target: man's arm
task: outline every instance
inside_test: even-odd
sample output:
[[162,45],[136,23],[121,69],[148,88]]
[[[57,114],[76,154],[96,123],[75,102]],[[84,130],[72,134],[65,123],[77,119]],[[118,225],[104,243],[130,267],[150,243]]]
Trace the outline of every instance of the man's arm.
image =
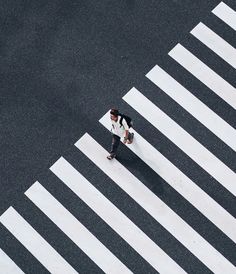
[[125,134],[123,142],[125,144],[127,141],[129,133],[129,127],[125,119],[123,119],[122,122],[122,124],[125,130]]

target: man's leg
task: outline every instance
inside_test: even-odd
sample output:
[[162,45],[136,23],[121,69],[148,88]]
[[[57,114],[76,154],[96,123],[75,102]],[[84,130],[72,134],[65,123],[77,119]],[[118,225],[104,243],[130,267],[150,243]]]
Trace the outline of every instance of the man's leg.
[[107,158],[110,160],[114,158],[116,155],[117,151],[120,141],[120,137],[114,134],[112,136],[112,142],[110,154]]

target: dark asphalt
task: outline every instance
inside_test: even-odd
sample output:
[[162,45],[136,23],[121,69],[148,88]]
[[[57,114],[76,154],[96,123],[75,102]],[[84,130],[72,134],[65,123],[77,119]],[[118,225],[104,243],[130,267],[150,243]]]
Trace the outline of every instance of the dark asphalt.
[[[236,157],[234,152],[147,79],[145,75],[157,63],[231,125],[236,128],[235,111],[168,56],[168,52],[179,42],[200,58],[232,85],[236,86],[236,71],[188,33],[201,21],[214,30],[232,45],[236,47],[236,33],[210,12],[221,1],[209,0],[161,0],[137,1],[133,0],[73,1],[68,0],[48,1],[32,1],[10,0],[0,2],[0,125],[1,129],[0,146],[2,156],[0,160],[0,215],[11,205],[80,273],[103,273],[100,269],[81,251],[46,217],[24,196],[24,192],[37,180],[59,200],[124,263],[135,273],[155,273],[154,269],[105,223],[55,177],[48,169],[60,156],[64,157],[165,251],[169,255],[189,273],[212,273],[201,262],[121,190],[77,149],[74,144],[86,131],[109,151],[111,137],[98,121],[110,107],[117,106],[124,112],[133,117],[137,131],[182,171],[236,218],[236,199],[215,180],[122,100],[122,97],[133,85],[233,170],[236,171]],[[147,166],[124,146],[120,146],[119,161],[136,176],[212,245],[230,261],[236,265],[236,249],[233,242],[203,216]],[[46,269],[0,224],[0,247],[27,273],[48,273]],[[236,10],[236,4],[234,0],[223,1]]]

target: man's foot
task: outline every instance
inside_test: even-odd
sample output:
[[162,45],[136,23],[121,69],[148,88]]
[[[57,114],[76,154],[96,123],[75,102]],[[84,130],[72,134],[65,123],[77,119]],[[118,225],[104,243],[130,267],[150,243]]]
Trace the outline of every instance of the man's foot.
[[116,157],[116,154],[112,153],[106,157],[108,158],[106,159],[111,160]]
[[129,144],[131,144],[133,142],[134,134],[135,133],[132,133],[131,132],[130,137],[127,142]]

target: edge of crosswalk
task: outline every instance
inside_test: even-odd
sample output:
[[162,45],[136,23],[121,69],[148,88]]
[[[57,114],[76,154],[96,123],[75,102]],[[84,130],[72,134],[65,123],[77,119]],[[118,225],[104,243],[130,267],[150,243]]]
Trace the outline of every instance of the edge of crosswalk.
[[24,274],[24,273],[8,255],[0,248],[0,269],[4,270],[4,274]]
[[50,193],[38,182],[36,182],[24,193],[46,216],[68,236],[76,245],[106,273],[117,273],[118,270],[121,273],[131,273],[131,271],[107,248],[78,220]]
[[40,263],[49,271],[54,274],[74,274],[78,273],[44,238],[12,207],[9,207],[0,217],[0,221],[13,235]]
[[214,14],[223,21],[227,24],[232,28],[235,30],[236,30],[236,12],[230,7],[223,2],[220,2],[212,11],[213,15]]
[[[99,191],[80,173],[68,162],[62,157],[49,169],[63,182],[81,199],[104,221],[119,235],[137,252],[156,270],[161,273],[185,273],[185,271],[174,261],[139,228],[107,198]],[[90,143],[90,147],[94,144]],[[78,144],[80,147],[80,141]]]
[[192,29],[190,33],[196,38],[209,48],[224,60],[234,68],[236,68],[236,49],[227,42],[217,34],[204,24],[201,22],[193,29]]
[[158,65],[155,65],[145,76],[164,92],[174,100],[182,107],[187,111],[196,119],[225,143],[235,151],[236,151],[236,130],[213,111],[196,97],[190,92],[182,85],[169,74]]
[[236,89],[223,78],[214,71],[209,67],[202,61],[183,46],[179,43],[167,54],[181,65],[194,76],[209,88],[222,99],[236,110]]

